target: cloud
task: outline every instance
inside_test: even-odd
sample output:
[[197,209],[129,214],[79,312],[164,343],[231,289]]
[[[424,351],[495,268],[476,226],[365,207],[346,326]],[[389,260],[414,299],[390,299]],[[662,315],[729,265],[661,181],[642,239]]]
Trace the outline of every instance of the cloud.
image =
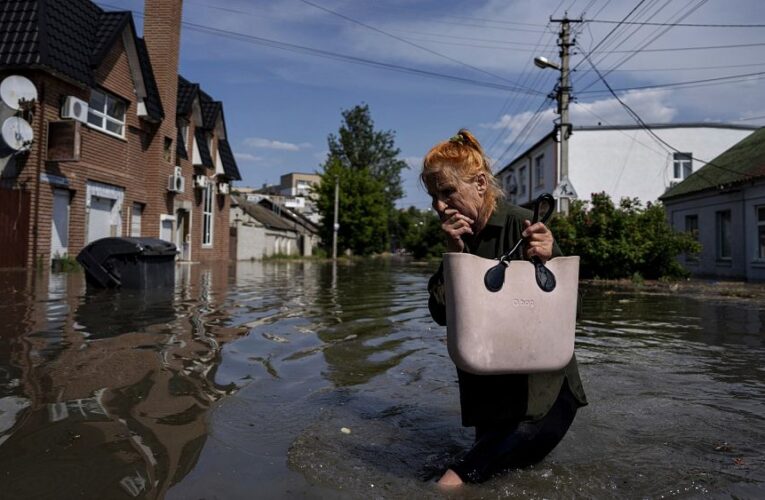
[[237,161],[246,162],[255,162],[263,160],[263,158],[261,157],[256,156],[249,153],[234,153],[234,155]]
[[[665,102],[671,100],[671,90],[652,90],[629,91],[620,96],[621,100],[638,114],[644,122],[650,124],[671,122],[679,111]],[[571,108],[571,121],[576,125],[588,125],[600,122],[604,125],[633,125],[634,121],[622,105],[614,97],[587,102],[572,103]],[[510,143],[526,127],[534,115],[532,110],[513,115],[505,114],[496,122],[479,124],[483,127],[493,130],[504,130],[508,133],[504,143]],[[547,108],[537,120],[540,124],[548,124],[545,130],[549,131],[552,123],[557,116],[552,108]]]
[[269,139],[256,137],[247,138],[243,141],[246,146],[261,149],[266,149],[286,151],[299,151],[311,147],[311,143],[300,143],[298,144]]
[[419,172],[419,170],[422,166],[423,158],[422,156],[404,156],[399,158],[404,161],[411,169]]

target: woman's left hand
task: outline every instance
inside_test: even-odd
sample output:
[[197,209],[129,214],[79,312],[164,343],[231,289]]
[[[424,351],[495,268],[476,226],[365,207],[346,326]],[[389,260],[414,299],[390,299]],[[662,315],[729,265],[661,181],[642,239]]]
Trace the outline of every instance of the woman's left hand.
[[554,238],[551,232],[543,223],[539,222],[532,225],[528,219],[523,222],[524,230],[522,235],[526,240],[525,252],[526,258],[530,259],[535,256],[539,258],[543,263],[549,260],[552,256]]

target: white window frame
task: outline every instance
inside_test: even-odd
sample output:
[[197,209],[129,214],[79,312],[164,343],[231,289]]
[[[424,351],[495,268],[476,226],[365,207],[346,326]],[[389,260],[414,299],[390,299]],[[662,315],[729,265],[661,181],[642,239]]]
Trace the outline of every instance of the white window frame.
[[[683,180],[693,173],[693,164],[692,153],[675,152],[673,155],[673,169],[672,173],[674,181],[681,181]],[[684,175],[685,167],[687,167],[688,175]]]
[[[762,242],[765,237],[765,235],[761,236],[761,232],[765,233],[765,205],[759,205],[754,207],[755,208],[755,212],[756,232],[755,230],[757,248],[756,253],[758,261],[765,261],[765,243]],[[761,213],[763,217],[759,217]]]
[[545,174],[544,169],[545,166],[544,161],[545,157],[544,153],[536,156],[534,160],[534,165],[535,187],[544,187]]
[[180,134],[181,138],[183,142],[182,146],[187,155],[190,151],[190,143],[189,138],[190,124],[184,120],[179,126]]
[[203,190],[202,205],[202,247],[213,247],[213,227],[214,215],[213,184],[209,182]]
[[[88,127],[93,128],[109,135],[123,139],[125,138],[126,120],[126,116],[128,105],[123,100],[105,92],[95,89],[91,89],[91,96],[89,103],[87,122]],[[124,109],[122,115],[121,120],[108,114],[109,106],[111,102],[118,102],[124,105]],[[98,110],[93,107],[93,96],[97,94],[103,96],[104,104],[103,109]],[[107,128],[107,121],[119,125],[121,130],[120,134],[112,131]],[[92,114],[101,119],[101,123],[98,124],[91,121]]]
[[519,198],[523,197],[527,195],[526,174],[526,166],[522,166],[519,168],[518,189],[518,196]]

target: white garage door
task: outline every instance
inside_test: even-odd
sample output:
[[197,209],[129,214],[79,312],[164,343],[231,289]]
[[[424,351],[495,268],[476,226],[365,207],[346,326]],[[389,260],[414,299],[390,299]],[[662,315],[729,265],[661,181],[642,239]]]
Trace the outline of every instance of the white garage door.
[[89,243],[98,239],[111,236],[121,236],[121,211],[124,198],[124,188],[92,181],[88,181],[86,185],[87,190],[86,197],[86,203],[88,208],[87,241]]
[[88,243],[101,238],[112,236],[112,211],[115,200],[93,196],[91,200],[88,223]]

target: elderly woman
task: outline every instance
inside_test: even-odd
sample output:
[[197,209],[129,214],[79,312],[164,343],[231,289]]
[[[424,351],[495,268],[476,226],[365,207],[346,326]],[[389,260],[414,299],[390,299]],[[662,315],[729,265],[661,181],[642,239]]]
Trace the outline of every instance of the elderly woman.
[[[574,356],[564,369],[551,373],[496,375],[475,375],[457,368],[463,426],[475,427],[476,437],[473,447],[448,468],[439,481],[440,485],[453,486],[468,482],[478,483],[512,468],[524,467],[541,461],[562,439],[572,422],[578,408],[587,404]],[[481,146],[471,133],[463,129],[450,139],[433,147],[424,158],[421,179],[432,199],[432,205],[441,220],[449,252],[467,252],[485,258],[496,258],[512,248],[520,238],[526,239],[525,252],[527,259],[536,256],[544,262],[561,254],[548,228],[542,223],[530,224],[531,211],[501,202],[502,194]],[[429,282],[429,309],[434,320],[441,325],[446,325],[443,264]]]

